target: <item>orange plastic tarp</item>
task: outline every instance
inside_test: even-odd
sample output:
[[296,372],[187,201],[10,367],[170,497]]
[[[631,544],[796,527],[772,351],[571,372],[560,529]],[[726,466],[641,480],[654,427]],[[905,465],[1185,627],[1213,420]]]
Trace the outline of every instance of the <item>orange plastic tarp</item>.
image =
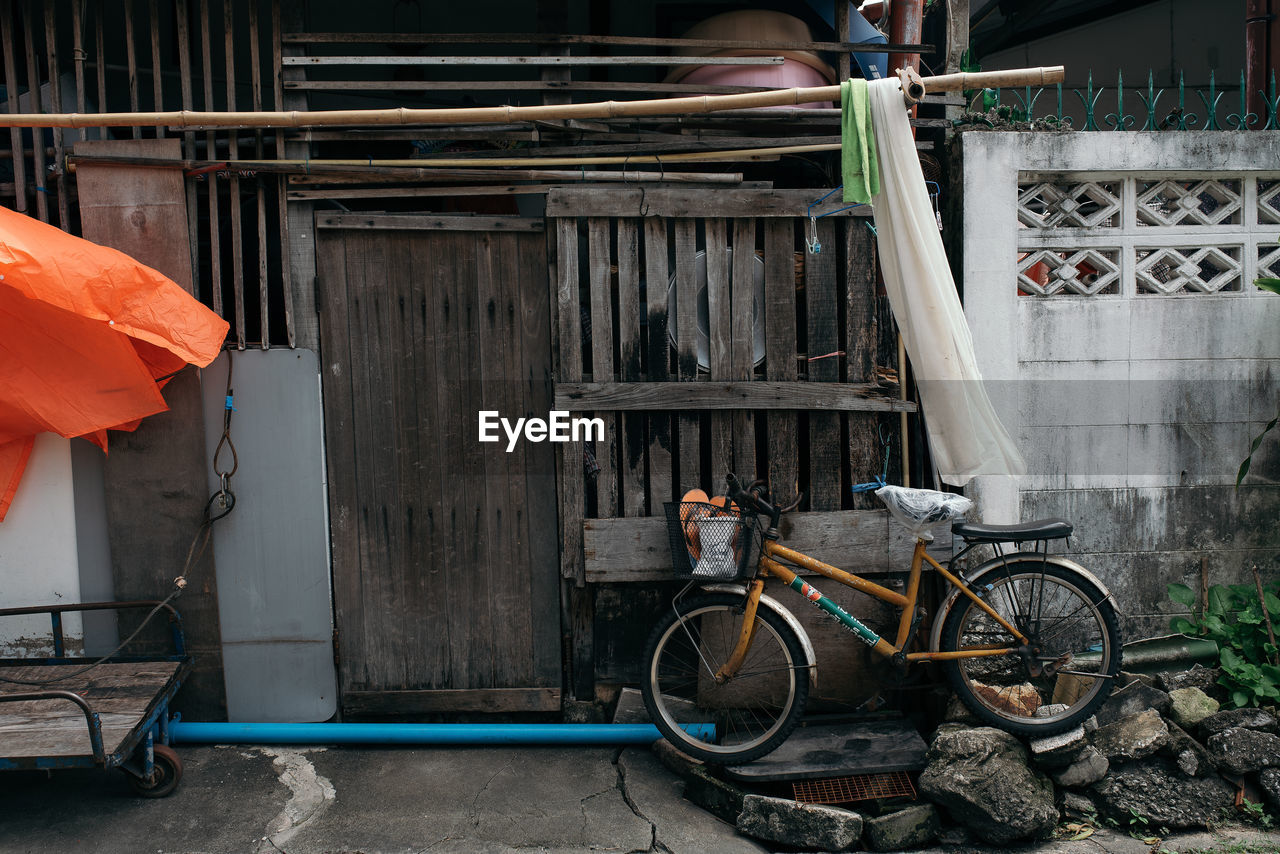
[[119,251],[87,241],[0,206],[0,521],[12,502],[36,434],[47,431],[66,437],[86,436],[105,448],[105,429],[132,429],[140,419],[168,409],[159,391],[164,379],[189,363],[204,367],[218,355],[229,325],[168,278]]

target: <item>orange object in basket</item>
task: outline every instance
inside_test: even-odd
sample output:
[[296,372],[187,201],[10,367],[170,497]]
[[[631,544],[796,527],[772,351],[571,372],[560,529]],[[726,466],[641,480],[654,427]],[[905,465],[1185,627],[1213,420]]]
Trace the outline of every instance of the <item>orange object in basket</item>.
[[710,499],[705,491],[695,488],[685,493],[681,500],[680,515],[691,558],[696,561],[700,558],[700,537],[698,522],[708,517],[711,511],[709,507]]

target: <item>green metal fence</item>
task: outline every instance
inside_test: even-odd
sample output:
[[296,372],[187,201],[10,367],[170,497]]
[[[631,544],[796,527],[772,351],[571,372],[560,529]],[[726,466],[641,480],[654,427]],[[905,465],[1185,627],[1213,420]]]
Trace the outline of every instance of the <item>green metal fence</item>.
[[[1149,71],[1146,87],[1126,87],[1119,71],[1115,87],[1095,86],[1091,71],[1085,89],[1072,88],[1067,92],[1061,83],[1052,88],[989,89],[966,92],[971,111],[955,121],[957,125],[1009,123],[1038,123],[1043,126],[1087,131],[1162,130],[1280,130],[1275,74],[1273,70],[1267,91],[1258,91],[1264,111],[1262,115],[1249,111],[1244,73],[1240,74],[1238,86],[1220,90],[1211,71],[1208,87],[1187,88],[1181,73],[1175,93],[1172,87],[1155,87],[1153,73]],[[1145,113],[1144,117],[1126,111],[1126,97],[1131,108],[1138,102]],[[1056,99],[1042,99],[1046,93],[1056,93]],[[1199,98],[1188,103],[1188,91]]]

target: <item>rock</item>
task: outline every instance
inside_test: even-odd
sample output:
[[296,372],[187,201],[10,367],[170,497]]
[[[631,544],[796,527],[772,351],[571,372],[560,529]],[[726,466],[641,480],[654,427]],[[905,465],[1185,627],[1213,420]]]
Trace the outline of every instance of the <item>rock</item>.
[[974,835],[967,828],[957,825],[950,825],[943,828],[939,834],[938,839],[939,843],[945,846],[953,847],[970,845],[974,840]]
[[1173,722],[1166,722],[1170,733],[1169,740],[1161,752],[1171,758],[1181,771],[1190,776],[1206,776],[1216,770],[1215,763],[1206,748]]
[[1275,807],[1280,807],[1280,768],[1270,768],[1263,771],[1259,774],[1258,780],[1261,787],[1266,793],[1269,799]]
[[1148,687],[1158,688],[1158,681],[1155,675],[1144,673],[1138,673],[1126,671],[1119,672],[1119,680],[1118,685],[1124,687],[1136,682],[1138,682]]
[[1101,729],[1126,717],[1133,716],[1147,710],[1154,710],[1162,714],[1168,711],[1171,703],[1169,695],[1158,689],[1147,685],[1139,681],[1135,681],[1113,692],[1096,714],[1097,722]]
[[1168,693],[1171,701],[1169,716],[1180,727],[1191,728],[1220,709],[1219,703],[1196,687],[1187,687],[1174,690]]
[[1016,738],[997,729],[983,727],[963,731],[946,733],[935,739],[928,752],[929,765],[920,776],[920,790],[932,801],[946,807],[953,816],[986,841],[1000,845],[1023,838],[1043,836],[1051,831],[1058,819],[1052,785],[1044,775],[1027,767],[1027,751]]
[[1148,756],[1156,752],[1168,742],[1169,731],[1164,721],[1155,709],[1148,710],[1100,727],[1093,735],[1093,743],[1100,753],[1112,762],[1130,761]]
[[951,693],[948,698],[943,716],[943,720],[947,722],[957,722],[967,724],[978,724],[979,720],[959,698],[955,693]]
[[1224,807],[1230,806],[1234,800],[1234,788],[1215,775],[1201,778],[1188,778],[1164,758],[1155,758],[1132,763],[1116,769],[1093,788],[1096,799],[1103,812],[1126,824],[1136,814],[1147,818],[1151,826],[1177,828],[1202,827],[1210,820],[1218,817]]
[[1029,743],[1032,759],[1039,768],[1060,768],[1071,764],[1079,759],[1083,748],[1088,747],[1083,726],[1079,726],[1060,734],[1033,739]]
[[1209,754],[1221,769],[1233,774],[1244,774],[1280,766],[1280,737],[1264,731],[1235,727],[1211,736],[1206,743]]
[[939,817],[935,808],[931,803],[912,807],[875,818],[865,819],[864,828],[868,848],[877,851],[899,851],[923,846],[936,839],[940,828]]
[[1060,808],[1063,818],[1067,820],[1090,820],[1096,818],[1098,812],[1096,804],[1088,795],[1080,792],[1062,791],[1060,798]]
[[1041,698],[1035,687],[1027,683],[1014,686],[990,686],[975,680],[971,683],[975,695],[994,708],[1003,710],[1019,716],[1030,716],[1041,706]]
[[1082,788],[1093,784],[1103,779],[1111,766],[1105,756],[1093,746],[1086,746],[1073,763],[1063,768],[1050,772],[1050,777],[1056,785],[1071,788]]
[[1086,734],[1091,735],[1096,732],[1099,727],[1096,715],[1092,715],[1081,724]]
[[829,851],[847,851],[857,848],[862,833],[863,819],[859,814],[836,807],[800,803],[795,801],[752,794],[745,797],[742,811],[735,823],[739,832],[756,838],[799,848]]
[[941,735],[948,733],[966,731],[975,727],[969,724],[949,721],[941,724],[936,728],[929,740],[930,743]]
[[1238,727],[1275,733],[1280,733],[1280,724],[1274,715],[1257,708],[1238,708],[1218,712],[1202,720],[1199,725],[1200,733],[1205,739],[1229,729]]
[[1206,668],[1198,664],[1189,669],[1184,671],[1167,672],[1159,674],[1159,686],[1167,692],[1188,687],[1194,687],[1211,696],[1217,694],[1222,688],[1217,684],[1221,672],[1216,668]]

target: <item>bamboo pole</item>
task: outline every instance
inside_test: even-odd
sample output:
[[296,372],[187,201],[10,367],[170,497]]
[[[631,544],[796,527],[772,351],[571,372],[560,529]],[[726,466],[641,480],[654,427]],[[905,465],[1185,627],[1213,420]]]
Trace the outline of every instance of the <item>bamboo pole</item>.
[[[488,179],[511,180],[560,180],[689,183],[742,183],[742,172],[731,173],[610,171],[578,169],[565,170],[503,169],[462,169],[420,168],[421,160],[395,161],[414,165],[389,167],[382,161],[341,161],[341,165],[335,165],[335,161],[286,159],[270,160],[228,160],[216,161],[189,159],[179,160],[146,157],[107,155],[71,155],[67,157],[67,171],[74,174],[80,164],[110,164],[173,169],[178,168],[194,174],[224,171],[261,172],[294,175],[383,175],[419,182]],[[521,158],[520,166],[527,162],[528,158]]]
[[476,168],[611,165],[629,166],[642,164],[655,164],[661,167],[671,163],[732,162],[775,158],[784,154],[810,153],[840,150],[840,143],[659,154],[614,155],[573,157],[428,158],[380,160],[376,159],[305,159],[255,160],[234,158],[220,161],[169,161],[154,164],[145,158],[71,156],[67,160],[69,170],[74,172],[76,163],[89,162],[147,166],[152,165],[172,168],[177,166],[214,173],[222,171],[261,172],[283,171],[322,174],[348,174],[370,169],[399,169],[420,171],[436,168]]
[[[757,107],[786,106],[839,99],[840,86],[823,86],[726,95],[558,105],[427,109],[398,108],[365,110],[216,112],[180,111],[83,114],[11,114],[0,116],[0,126],[45,127],[163,126],[172,127],[306,127],[480,123],[665,115],[687,115]],[[959,73],[919,79],[907,96],[917,100],[929,91],[951,91],[1008,86],[1038,86],[1061,82],[1065,74],[1062,65],[991,72]]]

